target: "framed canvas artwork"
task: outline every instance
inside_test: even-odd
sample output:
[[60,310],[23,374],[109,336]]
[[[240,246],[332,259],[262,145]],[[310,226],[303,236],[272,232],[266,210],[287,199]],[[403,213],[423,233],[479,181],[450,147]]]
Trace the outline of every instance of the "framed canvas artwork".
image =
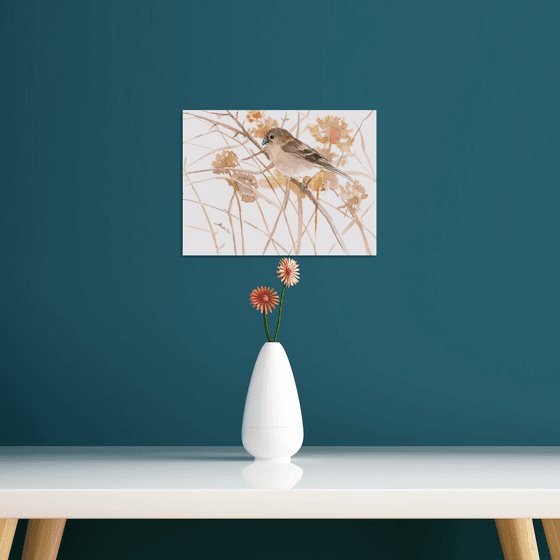
[[357,255],[376,256],[377,242],[376,220],[377,212],[376,110],[183,110],[183,255],[233,256],[238,255],[330,255],[334,256]]

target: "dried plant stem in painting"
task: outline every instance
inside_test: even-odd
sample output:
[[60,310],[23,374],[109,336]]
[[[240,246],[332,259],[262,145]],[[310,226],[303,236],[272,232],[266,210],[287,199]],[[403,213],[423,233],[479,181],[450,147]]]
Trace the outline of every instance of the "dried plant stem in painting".
[[[354,225],[358,225],[362,230],[366,231],[372,235],[375,239],[375,237],[372,232],[371,232],[364,227],[359,220],[355,220],[355,221],[350,222],[343,232],[340,234],[343,235],[349,231]],[[329,254],[330,254],[337,244],[335,242],[331,247],[328,253]],[[366,244],[366,251],[370,250],[368,244]],[[367,237],[365,240],[367,241]]]
[[237,202],[239,210],[240,223],[240,227],[242,244],[242,254],[245,255],[245,244],[244,240],[243,223],[242,213],[241,206],[238,193],[236,191],[235,195]]
[[[285,247],[277,241],[271,238],[270,233],[264,231],[260,228],[252,223],[244,219],[244,224],[256,230],[264,235],[269,238],[275,247],[278,254],[278,248],[284,253],[288,253]],[[190,199],[183,198],[184,201],[196,204],[200,204],[208,208],[212,208],[214,210],[228,214],[228,211],[206,203],[200,203],[197,201]],[[240,221],[239,217],[234,215],[230,213],[231,218]],[[194,228],[196,227],[186,224],[186,227]],[[210,234],[210,230],[202,230],[206,231]],[[197,229],[203,229],[201,228],[195,228]]]
[[234,250],[235,255],[238,255],[237,248],[235,229],[233,223],[233,217],[231,212],[233,201],[235,197],[235,193],[234,195],[232,195],[228,209],[228,215],[231,227],[231,228]]
[[[367,152],[368,151],[364,151],[364,154],[369,165],[372,173],[372,177],[375,182],[376,182],[376,175],[372,164],[367,154]],[[365,150],[365,143],[363,137],[363,136],[360,131],[361,142],[362,140],[362,145],[364,149]]]
[[216,233],[212,227],[212,223],[204,206],[197,191],[193,185],[191,185],[192,188],[194,193],[198,200],[198,201],[207,221],[214,243],[216,249],[216,253],[219,254],[219,249],[216,238]]
[[[271,232],[271,238],[273,237],[279,222],[282,215],[285,215],[285,211],[288,203],[290,188],[290,181],[289,179],[286,188],[285,196],[283,204],[280,212],[277,217]],[[266,251],[270,242],[270,239],[268,240],[263,250],[263,255],[266,254]]]
[[198,230],[198,231],[202,231],[208,233],[210,233],[210,230],[186,224],[185,227]]
[[256,202],[257,206],[261,215],[263,222],[265,226],[270,239],[273,241],[273,245],[275,249],[277,254],[279,254],[278,249],[278,244],[272,239],[268,225],[262,209],[259,202],[257,200]]
[[242,124],[238,121],[237,117],[234,117],[232,113],[229,111],[227,111],[228,113],[234,120],[237,123],[243,134],[253,142],[260,152],[265,153],[261,146],[254,139],[245,129]]
[[301,192],[298,190],[297,194],[298,204],[298,233],[297,244],[295,249],[295,253],[298,254],[300,253],[302,234],[303,213],[302,198]]
[[311,192],[306,183],[301,186],[303,193],[314,203],[317,208],[323,215],[329,224],[333,232],[345,254],[349,255],[350,254],[342,237],[338,231],[331,217],[321,204],[318,201]]
[[[352,143],[360,131],[363,125],[369,117],[373,114],[373,110],[369,112],[369,113],[365,118],[360,124],[356,132],[352,138]],[[339,166],[341,162],[344,154],[343,153],[338,161]],[[367,152],[364,148],[364,154],[367,159]],[[362,139],[363,141],[363,137],[362,135]]]
[[354,220],[354,222],[360,230],[364,243],[367,255],[371,255],[372,254],[369,245],[364,229],[359,219],[353,214]]

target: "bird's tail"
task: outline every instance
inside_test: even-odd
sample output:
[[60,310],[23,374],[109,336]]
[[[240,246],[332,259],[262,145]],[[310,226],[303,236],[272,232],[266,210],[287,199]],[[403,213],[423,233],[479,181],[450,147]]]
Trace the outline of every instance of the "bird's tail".
[[329,166],[324,165],[328,170],[344,177],[350,181],[350,182],[354,183],[354,180],[349,176],[341,171],[337,168],[333,166],[329,165]]

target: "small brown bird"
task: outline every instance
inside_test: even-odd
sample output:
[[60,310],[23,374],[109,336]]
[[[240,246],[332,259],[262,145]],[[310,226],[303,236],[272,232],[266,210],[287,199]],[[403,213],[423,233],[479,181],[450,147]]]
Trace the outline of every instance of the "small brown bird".
[[[301,182],[300,189],[309,198],[326,219],[345,254],[350,254],[330,215],[312,193],[307,183],[303,183],[303,177],[312,177],[322,169],[336,173],[354,182],[350,177],[332,165],[314,149],[295,138],[285,129],[276,127],[268,130],[265,135],[262,143],[265,147],[272,162],[279,172],[288,179],[288,185],[292,179],[297,179]],[[287,187],[284,208],[285,209],[290,191]]]
[[334,166],[326,159],[314,149],[294,137],[291,133],[284,129],[276,127],[268,130],[265,134],[262,145],[266,147],[267,152],[272,162],[281,174],[288,178],[294,178],[302,181],[305,176],[312,177],[322,169],[327,171],[336,173],[344,177],[353,183],[353,179]]

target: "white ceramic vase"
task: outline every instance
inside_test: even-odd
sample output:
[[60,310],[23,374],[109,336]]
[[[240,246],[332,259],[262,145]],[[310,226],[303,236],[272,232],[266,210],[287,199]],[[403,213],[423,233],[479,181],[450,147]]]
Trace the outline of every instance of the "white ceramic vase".
[[245,404],[242,426],[242,442],[245,449],[259,461],[268,461],[280,463],[289,463],[293,455],[300,449],[303,442],[303,425],[300,404],[295,379],[286,352],[279,342],[267,342],[262,347],[257,358],[250,381]]

